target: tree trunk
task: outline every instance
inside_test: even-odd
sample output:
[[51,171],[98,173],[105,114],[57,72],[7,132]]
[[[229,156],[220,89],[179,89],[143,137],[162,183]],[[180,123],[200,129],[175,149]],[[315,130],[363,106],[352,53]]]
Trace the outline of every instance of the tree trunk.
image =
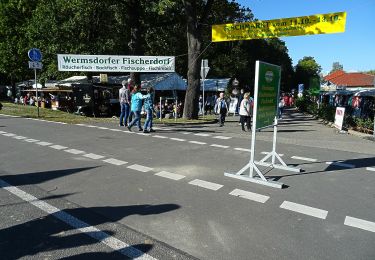
[[188,71],[187,75],[188,85],[186,92],[184,108],[183,117],[187,119],[198,119],[198,102],[200,90],[200,69],[202,57],[201,58],[202,44],[202,29],[201,25],[206,19],[209,11],[213,3],[213,0],[208,0],[206,4],[202,15],[200,21],[198,21],[197,14],[197,9],[196,0],[185,0],[184,3],[186,19],[187,19],[187,31],[188,53]]
[[[141,18],[142,8],[139,0],[129,0],[128,5],[129,22],[130,32],[130,40],[128,44],[130,52],[130,55],[143,55],[142,44],[142,31],[140,19]],[[132,80],[135,84],[141,84],[140,73],[134,72],[130,72],[130,76]]]

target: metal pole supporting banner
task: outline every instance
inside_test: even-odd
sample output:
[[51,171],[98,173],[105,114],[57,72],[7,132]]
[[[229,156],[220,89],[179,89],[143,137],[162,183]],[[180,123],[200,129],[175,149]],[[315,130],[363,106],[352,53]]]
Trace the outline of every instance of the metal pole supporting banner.
[[178,98],[176,95],[175,106],[175,112],[174,110],[175,114],[175,122],[177,122],[177,110],[178,102]]
[[162,120],[162,97],[160,97],[160,100],[159,105],[160,103],[159,112],[159,118],[161,122]]
[[204,119],[205,111],[205,63],[203,59],[201,62],[201,67],[203,71],[202,74],[202,84],[203,94],[202,109],[202,114]]
[[38,118],[40,116],[39,113],[39,107],[38,96],[38,92],[37,79],[36,68],[34,68],[35,81],[36,93],[36,102],[37,110],[37,114]]

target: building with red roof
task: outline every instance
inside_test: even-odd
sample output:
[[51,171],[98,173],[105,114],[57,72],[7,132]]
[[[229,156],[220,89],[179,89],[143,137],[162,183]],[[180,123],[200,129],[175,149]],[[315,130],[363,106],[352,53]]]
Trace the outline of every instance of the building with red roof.
[[341,70],[339,70],[329,74],[323,78],[323,83],[321,86],[321,90],[325,91],[346,90],[356,90],[371,89],[375,89],[375,76],[369,74],[354,72],[356,73],[347,73]]

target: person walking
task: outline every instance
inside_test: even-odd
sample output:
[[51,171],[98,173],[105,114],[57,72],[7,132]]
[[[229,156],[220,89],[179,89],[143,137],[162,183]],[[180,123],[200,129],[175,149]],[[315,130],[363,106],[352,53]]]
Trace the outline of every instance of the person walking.
[[241,123],[242,131],[246,131],[245,130],[244,126],[246,122],[247,130],[250,131],[251,129],[251,122],[252,104],[250,98],[250,93],[245,93],[244,96],[243,100],[241,102],[239,112],[241,119]]
[[144,108],[146,112],[147,115],[146,120],[144,124],[143,131],[144,133],[155,132],[152,128],[153,124],[153,120],[154,94],[154,90],[152,87],[148,87],[147,90],[147,94],[148,94],[145,100],[144,101]]
[[219,125],[220,127],[224,126],[225,118],[227,114],[228,110],[228,107],[226,102],[224,98],[224,94],[225,93],[221,92],[218,99],[216,100],[215,109],[216,110],[214,110],[216,114],[219,114]]
[[128,127],[127,127],[130,132],[132,127],[136,123],[139,131],[143,131],[140,120],[141,120],[142,100],[147,98],[150,95],[142,95],[141,91],[140,93],[141,87],[138,85],[134,87],[133,93],[131,99],[131,110],[134,116],[133,120],[129,123]]
[[120,116],[119,126],[127,126],[128,124],[128,119],[130,111],[130,93],[129,88],[125,85],[127,85],[125,80],[123,81],[122,82],[122,87],[119,91],[119,98],[121,111]]
[[198,104],[199,102],[199,110],[198,114],[201,115],[203,115],[203,98],[201,94],[199,97]]
[[281,119],[282,119],[282,116],[285,104],[283,97],[280,97],[278,105],[278,118]]

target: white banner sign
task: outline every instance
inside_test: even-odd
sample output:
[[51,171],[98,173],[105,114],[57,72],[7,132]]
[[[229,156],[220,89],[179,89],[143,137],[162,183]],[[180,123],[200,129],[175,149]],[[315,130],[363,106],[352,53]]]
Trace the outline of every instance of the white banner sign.
[[64,54],[58,54],[58,71],[68,71],[113,72],[175,72],[175,57],[171,56],[123,56],[101,55],[86,55]]
[[339,128],[337,129],[342,130],[343,120],[344,122],[345,108],[343,107],[337,107],[336,109],[335,120],[334,124],[336,128]]

